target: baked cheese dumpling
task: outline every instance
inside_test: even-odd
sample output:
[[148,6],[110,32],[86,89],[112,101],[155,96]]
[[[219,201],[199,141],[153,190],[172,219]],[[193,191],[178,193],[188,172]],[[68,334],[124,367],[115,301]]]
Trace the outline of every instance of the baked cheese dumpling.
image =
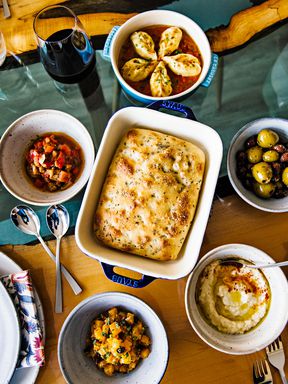
[[155,52],[153,39],[152,38],[149,34],[143,31],[138,31],[140,32],[134,32],[130,37],[132,43],[134,47],[134,48],[138,55],[145,59],[152,60],[157,60],[157,53]]
[[138,58],[133,58],[124,64],[121,71],[124,79],[136,82],[141,81],[148,77],[152,71],[153,71],[157,64],[157,61],[148,61],[144,59]]
[[163,57],[163,60],[175,74],[180,75],[186,77],[199,75],[201,71],[201,65],[197,57],[194,56],[190,54],[176,54],[178,55],[171,56],[167,56]]
[[169,96],[172,92],[173,90],[171,80],[167,72],[167,70],[164,63],[161,60],[153,72],[150,79],[150,86],[151,92],[153,97],[164,97]]
[[122,139],[112,161],[101,193],[96,212],[95,223],[95,232],[98,239],[107,245],[127,252],[159,260],[171,260],[176,259],[185,239],[195,212],[202,182],[205,164],[205,156],[202,150],[192,143],[172,136],[146,129],[132,127]]
[[169,55],[175,51],[179,46],[180,42],[182,38],[182,32],[180,28],[176,27],[170,27],[165,30],[161,35],[161,36],[159,44],[159,49],[158,54],[161,59],[164,56]]

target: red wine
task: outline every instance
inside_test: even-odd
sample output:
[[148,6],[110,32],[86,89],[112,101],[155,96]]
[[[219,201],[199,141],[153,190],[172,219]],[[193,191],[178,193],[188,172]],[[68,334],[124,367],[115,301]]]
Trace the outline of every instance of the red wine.
[[68,84],[80,82],[82,80],[92,71],[95,65],[95,52],[87,35],[80,30],[64,29],[51,35],[40,48],[40,54],[41,60],[46,70],[51,77],[57,81]]

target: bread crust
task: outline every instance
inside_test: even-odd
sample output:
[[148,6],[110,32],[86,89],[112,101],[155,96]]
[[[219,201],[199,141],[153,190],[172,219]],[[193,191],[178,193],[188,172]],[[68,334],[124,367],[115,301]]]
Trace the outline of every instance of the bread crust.
[[108,246],[131,253],[159,260],[171,260],[176,259],[185,239],[194,216],[203,178],[205,165],[205,156],[203,151],[195,145],[187,141],[163,133],[141,128],[131,128],[122,139],[115,153],[102,189],[95,216],[95,232],[98,239]]

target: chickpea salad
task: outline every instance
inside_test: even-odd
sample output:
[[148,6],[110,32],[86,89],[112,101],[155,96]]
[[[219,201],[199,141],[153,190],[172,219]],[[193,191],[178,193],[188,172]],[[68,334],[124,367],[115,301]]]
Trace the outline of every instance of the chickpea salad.
[[263,129],[256,135],[250,137],[246,140],[244,149],[239,151],[236,156],[237,170],[237,175],[245,188],[251,190],[259,197],[265,199],[272,198],[282,198],[288,196],[288,144],[281,141],[278,134],[273,129]]
[[140,360],[148,357],[150,353],[151,343],[149,336],[145,333],[146,329],[142,321],[137,318],[133,313],[127,312],[118,308],[114,307],[99,315],[92,323],[87,342],[86,354],[94,360],[97,367],[104,371],[105,375],[112,376],[115,372],[123,373],[127,373],[135,369]]

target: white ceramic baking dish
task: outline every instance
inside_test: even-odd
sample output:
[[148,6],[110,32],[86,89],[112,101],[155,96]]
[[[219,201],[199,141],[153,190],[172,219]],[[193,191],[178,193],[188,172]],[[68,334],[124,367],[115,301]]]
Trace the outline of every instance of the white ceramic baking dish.
[[[150,106],[155,109],[160,108],[176,110],[185,114],[186,119],[147,108],[130,107],[120,110],[110,119],[103,137],[87,187],[78,217],[75,231],[76,241],[79,247],[86,255],[101,261],[104,272],[108,278],[115,282],[137,288],[145,286],[155,278],[174,279],[179,279],[190,273],[197,261],[207,223],[221,164],[223,149],[222,142],[217,132],[211,128],[199,122],[190,120],[193,116],[192,111],[181,104],[171,101],[158,101]],[[123,135],[131,127],[147,128],[175,136],[192,142],[199,146],[205,152],[206,158],[205,172],[197,209],[190,229],[177,259],[172,261],[164,262],[138,256],[107,247],[98,241],[95,236],[93,230],[94,217],[99,196],[111,161],[115,151]],[[139,272],[144,275],[141,280],[134,280],[120,275],[113,271],[114,266],[122,267]]]

